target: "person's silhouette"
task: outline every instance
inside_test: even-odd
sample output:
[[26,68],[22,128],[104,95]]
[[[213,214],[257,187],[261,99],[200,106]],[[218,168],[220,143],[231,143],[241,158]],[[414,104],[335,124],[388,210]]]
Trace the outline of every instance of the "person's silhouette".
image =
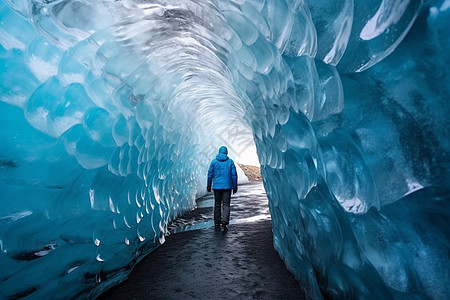
[[237,192],[237,174],[235,165],[232,159],[227,156],[228,152],[227,147],[223,146],[219,148],[219,154],[212,161],[208,170],[207,191],[211,193],[211,186],[214,192],[215,203],[214,212],[214,218],[215,228],[219,229],[221,223],[225,231],[228,228],[230,213],[231,190],[233,194]]

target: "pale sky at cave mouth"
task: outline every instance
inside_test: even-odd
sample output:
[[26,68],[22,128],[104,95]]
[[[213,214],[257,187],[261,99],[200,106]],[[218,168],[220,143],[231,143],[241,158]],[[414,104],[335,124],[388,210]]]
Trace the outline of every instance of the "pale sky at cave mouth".
[[247,165],[258,166],[259,168],[260,164],[257,154],[255,144],[251,146],[247,147],[238,153],[236,153],[236,161],[239,163]]

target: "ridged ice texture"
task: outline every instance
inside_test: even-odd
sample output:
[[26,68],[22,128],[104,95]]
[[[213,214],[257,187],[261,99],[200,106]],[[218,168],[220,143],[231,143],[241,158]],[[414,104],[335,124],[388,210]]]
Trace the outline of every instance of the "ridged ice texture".
[[[0,3],[0,57],[1,71],[0,118],[2,122],[0,153],[1,200],[0,228],[1,298],[65,298],[94,297],[126,277],[135,262],[163,242],[168,221],[194,206],[194,198],[204,192],[207,166],[220,144],[227,143],[235,150],[250,136],[256,145],[272,216],[275,248],[298,280],[307,298],[319,299],[323,297],[384,299],[410,297],[442,299],[449,297],[448,253],[449,187],[448,88],[449,19],[449,1],[390,1],[215,0],[129,1],[30,1],[5,0]],[[417,25],[397,51],[387,57],[400,44],[417,18]],[[376,65],[364,73],[352,74]]]

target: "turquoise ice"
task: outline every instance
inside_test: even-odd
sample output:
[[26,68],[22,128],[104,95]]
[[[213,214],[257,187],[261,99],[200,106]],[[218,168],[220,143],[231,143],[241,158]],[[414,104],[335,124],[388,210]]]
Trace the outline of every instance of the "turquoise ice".
[[155,0],[149,1],[127,0],[70,1],[2,0],[0,4],[0,195],[0,298],[92,298],[123,279],[142,257],[163,243],[169,221],[194,207],[196,198],[204,193],[208,165],[220,145],[227,144],[233,158],[250,147],[256,146],[272,217],[275,248],[309,298],[448,298],[449,274],[449,125],[450,2],[446,0],[332,0]]

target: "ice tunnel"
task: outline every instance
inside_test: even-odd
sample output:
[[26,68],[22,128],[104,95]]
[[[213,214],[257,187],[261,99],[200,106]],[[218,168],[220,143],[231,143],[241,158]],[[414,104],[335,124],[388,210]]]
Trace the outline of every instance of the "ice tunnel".
[[195,199],[205,191],[207,165],[220,144],[227,144],[235,155],[256,146],[273,222],[274,246],[308,298],[409,299],[448,299],[450,283],[449,177],[450,13],[450,0],[119,0],[0,0],[0,206],[0,299],[86,298],[93,298],[122,280],[142,257],[163,243],[168,222],[195,205]]

